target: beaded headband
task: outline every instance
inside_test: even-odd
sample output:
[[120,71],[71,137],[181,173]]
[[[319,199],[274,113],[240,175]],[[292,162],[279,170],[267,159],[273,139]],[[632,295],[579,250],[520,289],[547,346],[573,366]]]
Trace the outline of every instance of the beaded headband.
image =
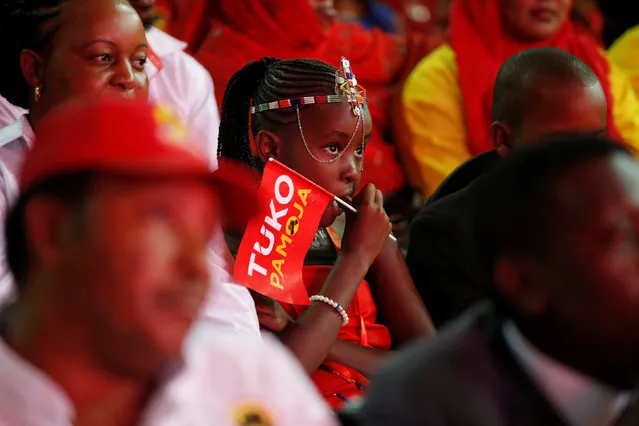
[[341,62],[342,68],[337,72],[336,81],[343,94],[337,95],[309,96],[305,97],[280,100],[264,103],[253,106],[250,109],[251,114],[284,108],[295,107],[301,105],[319,104],[342,103],[346,102],[351,104],[354,115],[360,116],[361,112],[360,105],[366,104],[366,92],[364,88],[357,84],[357,80],[351,69],[350,63],[346,58],[342,57]]

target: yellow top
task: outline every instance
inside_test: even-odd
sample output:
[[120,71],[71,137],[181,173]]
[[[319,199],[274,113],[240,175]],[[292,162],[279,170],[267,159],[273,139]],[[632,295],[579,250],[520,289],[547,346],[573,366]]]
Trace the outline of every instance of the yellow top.
[[624,71],[629,78],[636,94],[639,94],[639,55],[636,54],[639,52],[639,26],[635,26],[626,32],[613,43],[608,52],[608,56],[613,63]]
[[[458,81],[458,71],[454,50],[448,45],[444,45],[422,59],[409,76],[403,88],[399,119],[396,124],[397,144],[410,183],[427,196],[437,188],[444,178],[462,163],[472,156],[467,146],[461,90]],[[627,76],[615,65],[611,64],[609,77],[614,105],[614,114],[617,127],[622,137],[632,146],[639,147],[639,104]],[[636,69],[639,76],[639,56],[636,60],[638,65]]]

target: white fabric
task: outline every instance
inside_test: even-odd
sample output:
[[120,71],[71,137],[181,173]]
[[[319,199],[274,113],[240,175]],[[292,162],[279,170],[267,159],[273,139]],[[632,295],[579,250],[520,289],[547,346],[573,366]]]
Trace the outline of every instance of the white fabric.
[[[208,71],[193,58],[184,51],[186,43],[176,39],[158,29],[153,27],[146,32],[147,40],[151,48],[161,60],[162,66],[161,71],[149,60],[144,67],[149,79],[149,99],[156,103],[166,103],[172,105],[182,120],[186,122],[194,132],[204,139],[206,144],[205,148],[210,157],[213,168],[217,163],[217,148],[219,124],[219,114],[215,97],[213,82]],[[11,104],[0,95],[0,128],[6,127],[28,111]]]
[[[234,418],[242,406],[256,407],[269,421],[263,424],[283,426],[337,426],[336,419],[305,373],[296,361],[279,342],[268,339],[260,341],[231,334],[211,334],[211,327],[197,327],[191,333],[185,344],[183,367],[162,384],[146,408],[141,421],[141,426],[236,426],[241,423]],[[69,426],[75,422],[75,409],[65,392],[41,371],[30,364],[0,340],[0,426]]]
[[22,108],[16,106],[8,102],[4,97],[0,95],[0,129],[4,128],[14,122],[28,111]]
[[503,335],[508,345],[513,352],[524,369],[569,425],[578,426],[606,426],[611,424],[619,417],[630,401],[630,393],[613,389],[549,357],[537,349],[525,339],[513,322],[507,322],[503,328]]
[[[31,147],[34,139],[33,131],[24,115],[8,126],[0,129],[0,226],[4,229],[3,225],[12,204],[18,197],[18,184],[17,177],[27,150]],[[4,234],[0,239],[0,307],[13,298],[13,278],[9,272],[6,260],[5,243]]]
[[145,69],[150,81],[149,90],[150,99],[157,103],[165,102],[172,105],[194,132],[204,139],[212,166],[216,168],[219,124],[219,114],[214,93],[213,81],[208,71],[193,58],[182,50],[187,46],[184,42],[178,40],[156,28],[151,28],[146,33],[148,42],[154,52],[161,58],[163,69],[160,71],[148,60]]

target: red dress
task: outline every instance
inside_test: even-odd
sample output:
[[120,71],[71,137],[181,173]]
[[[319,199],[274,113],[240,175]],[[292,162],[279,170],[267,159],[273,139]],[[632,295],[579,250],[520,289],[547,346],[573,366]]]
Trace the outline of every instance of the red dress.
[[[365,346],[386,350],[391,350],[392,340],[389,330],[383,325],[377,323],[377,309],[368,282],[362,281],[347,312],[349,316],[349,323],[341,329],[338,335],[339,339]],[[313,381],[325,398],[334,409],[340,408],[345,402],[363,394],[368,383],[368,379],[363,375],[355,370],[333,362],[325,362],[312,376]],[[307,266],[303,269],[303,278],[309,295],[318,294],[333,266]],[[283,308],[294,318],[299,317],[305,310],[305,306],[286,305],[282,304]],[[329,234],[335,246],[339,248],[339,240],[335,233],[329,229]]]

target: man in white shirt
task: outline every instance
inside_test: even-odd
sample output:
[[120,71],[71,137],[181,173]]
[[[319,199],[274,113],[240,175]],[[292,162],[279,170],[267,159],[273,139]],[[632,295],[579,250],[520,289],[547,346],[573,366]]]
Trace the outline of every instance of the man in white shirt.
[[477,307],[443,330],[437,339],[418,345],[397,357],[373,383],[361,414],[364,426],[411,424],[474,426],[627,426],[639,424],[638,388],[639,381],[639,239],[639,163],[627,149],[616,143],[591,137],[565,136],[513,151],[482,180],[475,224],[482,276],[494,303]]
[[[229,164],[214,173],[184,124],[169,110],[136,100],[79,100],[52,111],[39,123],[36,143],[25,159],[19,182],[21,197],[9,216],[6,231],[9,264],[20,289],[18,300],[0,316],[0,424],[25,426],[110,425],[233,425],[258,424],[335,426],[334,417],[302,369],[279,344],[221,333],[201,324],[191,327],[208,293],[209,271],[206,259],[210,238],[222,221],[230,228],[240,229],[257,210],[254,174]],[[135,151],[125,149],[135,143]]]
[[[149,98],[156,103],[167,103],[174,106],[178,115],[205,141],[205,149],[213,167],[217,164],[217,143],[219,119],[211,78],[206,70],[183,50],[186,44],[150,26],[153,1],[131,2],[143,21],[149,46],[149,55],[144,69],[149,79]],[[216,233],[210,251],[210,265],[223,275],[212,291],[215,295],[204,309],[203,316],[208,322],[238,333],[260,338],[259,326],[254,303],[247,289],[235,283],[231,277],[232,259],[227,256],[227,249],[221,233]],[[32,146],[33,132],[24,114],[28,111],[11,104],[0,95],[0,217],[4,218],[7,207],[17,199],[17,186],[15,182],[25,152]],[[13,279],[0,264],[0,306],[13,295]],[[5,243],[1,241],[0,250]]]

